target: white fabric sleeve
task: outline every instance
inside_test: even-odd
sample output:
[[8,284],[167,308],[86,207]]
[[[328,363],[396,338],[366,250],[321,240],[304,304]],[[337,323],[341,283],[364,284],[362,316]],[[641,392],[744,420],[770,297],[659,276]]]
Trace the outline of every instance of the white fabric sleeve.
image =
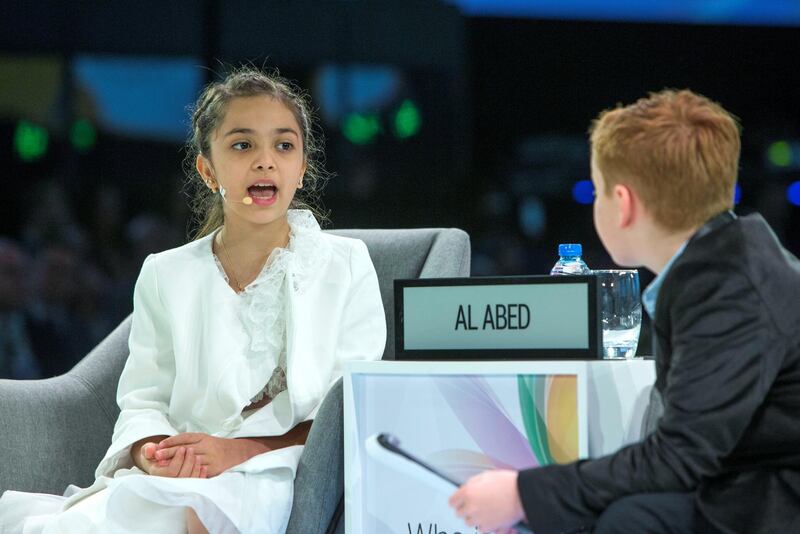
[[144,262],[134,290],[134,308],[129,343],[130,354],[120,377],[117,393],[117,402],[121,410],[115,425],[111,445],[96,471],[95,476],[112,476],[117,469],[133,467],[130,455],[131,445],[142,438],[159,435],[173,435],[178,433],[167,416],[175,375],[175,363],[169,318],[160,299],[157,272],[157,256],[151,255]]
[[[387,332],[384,309],[377,275],[366,246],[362,241],[357,240],[350,254],[351,283],[340,325],[337,345],[335,349],[335,361],[333,371],[327,390],[342,376],[346,362],[359,360],[372,361],[381,359],[385,349]],[[314,418],[321,404],[321,400],[305,419],[310,420]]]

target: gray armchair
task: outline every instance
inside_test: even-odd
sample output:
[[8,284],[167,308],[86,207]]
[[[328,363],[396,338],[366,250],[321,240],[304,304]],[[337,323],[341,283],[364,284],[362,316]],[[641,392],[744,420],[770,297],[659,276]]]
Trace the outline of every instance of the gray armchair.
[[[0,380],[0,493],[8,489],[33,492],[61,494],[69,483],[84,487],[92,484],[94,470],[107,449],[119,411],[115,401],[117,382],[129,352],[126,344],[131,324],[129,317],[68,373],[58,377],[35,381]],[[386,315],[388,333],[384,359],[394,359],[394,279],[469,276],[470,247],[468,234],[456,229],[416,229],[412,230],[339,230],[332,233],[361,239],[366,243],[377,272]],[[340,382],[326,397],[309,434],[305,450],[301,458],[295,485],[295,501],[286,533],[309,534],[343,531],[342,506],[343,483],[342,420],[342,393]]]

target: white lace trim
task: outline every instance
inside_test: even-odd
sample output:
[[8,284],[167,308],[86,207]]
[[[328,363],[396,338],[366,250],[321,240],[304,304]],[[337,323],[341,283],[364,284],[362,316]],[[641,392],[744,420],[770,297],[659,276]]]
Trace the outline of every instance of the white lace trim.
[[[290,238],[287,248],[274,248],[261,272],[239,295],[241,299],[240,314],[244,328],[250,339],[248,359],[257,358],[261,361],[275,362],[272,374],[263,389],[251,398],[251,402],[257,402],[266,396],[273,398],[287,388],[286,369],[286,291],[289,286],[296,293],[302,293],[315,278],[317,271],[328,262],[331,254],[330,245],[323,237],[319,225],[309,210],[288,210],[288,221],[290,228]],[[217,266],[228,283],[228,278],[218,258],[214,255]],[[290,284],[284,284],[288,277]]]
[[266,397],[271,400],[275,398],[278,394],[287,389],[287,382],[285,368],[285,351],[281,355],[282,358],[279,363],[275,368],[269,380],[262,390],[250,399],[250,404],[257,403]]

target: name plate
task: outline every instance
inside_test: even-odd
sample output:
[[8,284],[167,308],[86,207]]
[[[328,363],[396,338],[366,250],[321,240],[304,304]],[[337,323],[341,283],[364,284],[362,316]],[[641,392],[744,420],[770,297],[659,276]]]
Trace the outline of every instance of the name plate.
[[396,360],[440,359],[444,360],[489,359],[592,359],[601,357],[602,333],[599,321],[596,277],[590,276],[528,276],[524,277],[495,277],[395,280],[395,318]]

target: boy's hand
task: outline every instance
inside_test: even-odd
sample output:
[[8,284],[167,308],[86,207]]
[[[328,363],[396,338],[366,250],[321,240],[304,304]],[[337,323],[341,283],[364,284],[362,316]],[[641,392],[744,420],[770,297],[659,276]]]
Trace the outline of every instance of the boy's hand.
[[159,466],[167,466],[175,459],[182,449],[191,449],[196,457],[206,469],[207,477],[214,477],[230,468],[247,460],[253,455],[244,450],[248,445],[241,440],[214,437],[204,433],[182,433],[162,440],[156,445],[155,460]]
[[467,525],[476,527],[480,532],[512,532],[511,527],[525,518],[517,487],[518,472],[511,470],[489,470],[470,478],[449,499],[450,506],[454,508],[458,516],[464,519]]
[[171,460],[161,463],[156,458],[157,443],[149,442],[141,446],[140,453],[141,464],[145,471],[151,475],[175,478],[184,478],[188,477],[199,478],[207,478],[208,474],[207,466],[203,465],[201,459],[197,456],[192,448],[180,447]]

